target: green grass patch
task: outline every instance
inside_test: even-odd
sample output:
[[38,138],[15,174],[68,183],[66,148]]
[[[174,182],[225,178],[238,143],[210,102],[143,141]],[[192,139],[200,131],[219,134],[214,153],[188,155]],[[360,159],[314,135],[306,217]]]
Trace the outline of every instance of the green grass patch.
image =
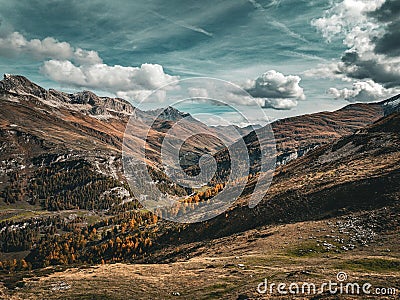
[[330,249],[332,250],[328,250],[321,244],[323,243],[318,243],[314,241],[308,241],[297,245],[294,247],[287,250],[286,253],[289,257],[296,257],[296,258],[317,256],[322,254],[331,253],[336,253],[334,249],[339,249],[340,245],[332,243],[336,248]]
[[22,210],[23,209],[19,210],[15,210],[3,211],[3,215],[0,217],[0,221],[12,221],[17,222],[21,221],[35,217],[38,217],[49,213],[46,211]]
[[195,291],[193,291],[194,295],[203,295],[198,299],[223,299],[227,298],[225,296],[232,293],[232,291],[236,289],[238,286],[238,284],[234,284],[230,282],[223,282],[223,281],[214,284]]
[[400,261],[398,260],[387,259],[379,258],[364,258],[366,259],[347,260],[336,265],[337,269],[343,269],[357,271],[368,271],[385,272],[400,271]]
[[223,299],[225,295],[232,291],[234,288],[234,286],[230,285],[227,283],[217,283],[207,288],[207,290],[208,290],[212,291],[207,294],[205,299]]
[[226,289],[228,285],[227,283],[218,283],[213,285],[209,288],[212,290],[222,289]]

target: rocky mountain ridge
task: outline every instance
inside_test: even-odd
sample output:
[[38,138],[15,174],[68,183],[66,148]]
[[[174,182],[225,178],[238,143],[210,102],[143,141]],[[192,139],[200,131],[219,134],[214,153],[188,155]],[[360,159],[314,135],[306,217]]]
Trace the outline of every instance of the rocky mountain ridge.
[[[45,89],[33,83],[23,76],[5,75],[4,80],[0,81],[0,146],[2,150],[0,160],[2,168],[0,190],[13,189],[13,194],[23,195],[15,198],[32,199],[26,185],[39,169],[51,167],[54,163],[67,162],[73,164],[82,160],[88,163],[94,171],[123,182],[123,173],[121,159],[121,150],[127,123],[132,114],[139,116],[128,134],[132,141],[132,149],[134,156],[141,142],[141,136],[146,120],[159,116],[158,120],[152,127],[147,140],[150,146],[147,153],[156,168],[160,155],[161,144],[166,132],[178,121],[184,118],[191,124],[186,128],[181,128],[181,135],[185,136],[193,132],[210,130],[215,137],[229,129],[222,127],[209,128],[204,124],[194,119],[188,114],[169,107],[164,110],[144,111],[133,108],[127,101],[117,98],[99,97],[88,91],[72,94]],[[385,108],[397,109],[398,96],[380,103],[353,104],[334,112],[324,112],[279,120],[272,123],[277,151],[277,165],[283,165],[306,154],[314,149],[351,134],[380,119],[385,113]],[[212,154],[223,164],[227,161],[226,152],[218,139],[200,137],[183,144],[183,153],[188,153],[181,162],[185,168],[197,167],[198,158],[205,153]],[[257,139],[256,132],[252,131],[243,138],[249,150],[254,155],[252,170],[257,173]],[[20,174],[20,183],[13,187],[13,174]],[[243,135],[251,128],[243,129]]]
[[47,90],[32,82],[23,76],[5,74],[3,79],[0,83],[0,96],[6,99],[14,99],[22,96],[31,96],[35,97],[39,100],[43,101],[47,104],[59,107],[64,107],[70,109],[77,109],[95,116],[103,115],[104,116],[111,116],[117,114],[124,114],[129,115],[133,113],[134,107],[127,101],[120,98],[100,97],[89,91],[85,91],[72,94],[62,92],[52,89]]
[[399,112],[400,110],[400,94],[398,95],[396,95],[386,100],[380,102],[381,105],[383,106],[385,115],[387,115],[391,114],[395,112]]

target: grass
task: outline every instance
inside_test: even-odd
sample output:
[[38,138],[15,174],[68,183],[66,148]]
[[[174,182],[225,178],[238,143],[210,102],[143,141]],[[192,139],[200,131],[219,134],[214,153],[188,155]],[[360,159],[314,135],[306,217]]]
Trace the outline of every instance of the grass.
[[107,295],[103,293],[104,294],[100,294],[86,293],[87,292],[78,294],[70,295],[64,295],[66,296],[61,299],[70,300],[78,299],[85,300],[107,300],[124,299],[122,298],[116,297]]
[[213,290],[221,289],[225,289],[228,285],[228,283],[218,283],[213,285],[209,288]]
[[21,221],[35,217],[40,216],[47,214],[49,213],[45,211],[28,211],[23,210],[19,211],[7,211],[5,212],[10,214],[1,219],[0,221],[12,221],[17,222]]
[[214,291],[210,293],[203,299],[222,299],[225,293],[222,291]]
[[263,256],[247,256],[243,257],[244,263],[245,265],[250,267],[255,266],[263,266],[267,267],[277,265],[288,264],[292,264],[296,262],[290,257],[284,256],[283,256],[276,254],[277,255]]
[[207,294],[206,295],[204,299],[223,299],[225,295],[226,295],[232,292],[237,286],[234,285],[229,283],[219,283],[215,284],[206,288],[206,290],[207,290],[211,291]]
[[355,271],[365,271],[388,272],[400,272],[400,261],[398,260],[378,258],[365,258],[363,259],[351,260],[347,260],[336,265],[337,269],[343,269]]
[[317,256],[324,253],[328,253],[331,251],[326,250],[323,246],[313,241],[311,242],[304,242],[294,247],[287,250],[286,254],[290,257],[297,257],[295,258],[302,257],[306,257]]

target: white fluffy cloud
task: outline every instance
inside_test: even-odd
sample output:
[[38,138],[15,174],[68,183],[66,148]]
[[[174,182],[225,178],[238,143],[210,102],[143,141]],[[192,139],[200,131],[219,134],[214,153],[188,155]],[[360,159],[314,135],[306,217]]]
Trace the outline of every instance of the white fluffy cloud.
[[340,60],[334,63],[322,65],[315,69],[303,73],[309,76],[322,77],[341,78],[348,81],[357,80],[372,80],[382,85],[386,88],[391,88],[400,85],[400,56],[389,56],[376,52],[376,42],[382,38],[385,34],[385,23],[380,22],[372,15],[379,11],[386,0],[344,0],[325,12],[323,17],[315,20],[311,23],[322,33],[329,43],[333,38],[341,38],[344,44],[348,48],[343,54]]
[[72,86],[89,88],[109,91],[114,93],[119,96],[137,100],[143,100],[144,96],[148,96],[149,92],[163,87],[169,84],[173,85],[180,78],[164,73],[162,65],[152,64],[143,64],[139,67],[126,67],[118,65],[112,66],[104,64],[97,64],[76,66],[71,62],[66,60],[62,61],[56,60],[51,60],[45,62],[41,70],[46,76],[55,81]]
[[103,62],[99,55],[96,51],[90,50],[84,50],[80,48],[77,48],[74,53],[74,54],[73,58],[76,63],[80,65],[91,64],[100,64]]
[[226,105],[234,104],[251,107],[252,106],[264,106],[264,100],[260,98],[254,98],[250,96],[247,92],[240,87],[232,84],[228,82],[224,83],[220,82],[217,85],[209,84],[205,87],[191,87],[187,89],[187,93],[190,98],[196,100],[199,104],[199,102],[210,103],[209,100],[215,100],[214,105],[223,105],[223,103],[228,104]]
[[289,110],[297,106],[298,102],[297,100],[293,99],[282,99],[276,98],[278,99],[265,99],[265,102],[263,106],[265,108],[272,108],[278,110]]
[[358,26],[367,27],[372,26],[368,19],[366,13],[374,11],[381,7],[386,0],[344,0],[344,1],[337,3],[331,8],[326,11],[325,12],[323,17],[313,20],[311,24],[321,31],[324,38],[330,41],[337,36],[351,32],[353,28]]
[[[46,60],[41,68],[41,72],[49,78],[59,83],[74,87],[94,89],[111,92],[120,97],[135,100],[142,101],[154,91],[168,85],[172,85],[165,89],[173,88],[179,77],[166,74],[162,66],[157,64],[143,64],[139,67],[125,66],[116,65],[112,66],[104,64],[97,51],[75,48],[66,42],[60,42],[50,36],[42,40],[36,39],[27,40],[20,32],[14,32],[0,38],[0,55],[10,56],[19,55],[25,55],[37,60]],[[167,97],[165,91],[158,91],[154,95],[151,100],[162,101]]]
[[283,74],[274,70],[271,70],[266,72],[259,77],[255,80],[250,80],[246,82],[245,89],[251,96],[259,98],[291,98],[304,100],[305,98],[303,88],[299,84],[301,80],[300,76],[296,76],[290,75],[286,76]]
[[352,89],[343,88],[343,89],[330,88],[327,92],[331,94],[337,99],[344,99],[350,102],[368,102],[386,97],[387,97],[394,91],[385,88],[381,85],[371,80],[368,80],[363,82],[361,81],[353,83]]
[[300,76],[286,75],[271,69],[270,71],[266,72],[255,80],[249,80],[245,83],[244,88],[252,97],[263,100],[263,106],[268,108],[281,109],[290,109],[297,106],[298,100],[302,100],[306,99],[303,88],[299,84],[301,80]]
[[60,42],[50,36],[42,40],[36,39],[27,40],[20,32],[14,32],[12,33],[0,38],[0,54],[10,56],[21,54],[29,55],[33,58],[38,60],[49,59],[65,60],[66,59],[71,60],[79,64],[85,64],[102,63],[101,59],[96,51],[89,51],[72,47],[68,42]]
[[195,99],[199,102],[204,98],[220,101],[220,106],[222,102],[229,104],[233,104],[250,107],[259,107],[270,108],[280,110],[287,110],[297,106],[299,100],[305,99],[303,88],[299,86],[301,79],[299,76],[285,75],[274,70],[266,72],[254,80],[247,80],[241,83],[233,84],[228,82],[212,80],[202,87],[191,87],[187,89],[188,96]]

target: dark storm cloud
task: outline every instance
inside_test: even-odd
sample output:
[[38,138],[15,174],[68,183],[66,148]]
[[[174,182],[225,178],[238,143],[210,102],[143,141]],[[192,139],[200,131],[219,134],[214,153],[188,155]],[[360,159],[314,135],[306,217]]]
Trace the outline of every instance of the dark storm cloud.
[[384,25],[384,34],[378,38],[371,35],[370,38],[372,45],[374,45],[374,53],[386,55],[384,57],[376,55],[372,57],[363,53],[365,51],[361,45],[356,49],[347,50],[341,57],[342,62],[338,67],[339,71],[343,74],[355,79],[371,79],[378,83],[382,84],[387,88],[395,87],[400,85],[400,67],[398,63],[391,63],[389,59],[395,59],[400,56],[400,1],[396,0],[386,0],[386,2],[378,9],[367,14],[371,21]]
[[400,1],[396,0],[377,1],[361,0],[348,1],[342,0],[325,12],[324,16],[313,21],[313,25],[317,27],[328,41],[338,37],[342,38],[343,43],[348,49],[344,51],[341,56],[340,61],[323,66],[315,72],[310,72],[311,75],[319,74],[323,76],[327,72],[330,76],[350,80],[372,80],[388,89],[400,86],[400,65],[399,61],[400,55],[400,24],[399,20],[400,12]]
[[400,85],[400,76],[398,67],[394,66],[388,66],[386,62],[382,62],[376,59],[372,60],[366,59],[362,59],[356,51],[352,50],[347,50],[341,58],[342,63],[338,65],[339,74],[345,74],[351,78],[360,79],[367,79],[369,78],[379,83],[384,84],[384,86],[389,88]]
[[376,53],[385,54],[389,56],[400,56],[400,0],[387,0],[379,9],[369,14],[379,21],[386,24],[385,32],[383,36],[375,40],[375,49]]

